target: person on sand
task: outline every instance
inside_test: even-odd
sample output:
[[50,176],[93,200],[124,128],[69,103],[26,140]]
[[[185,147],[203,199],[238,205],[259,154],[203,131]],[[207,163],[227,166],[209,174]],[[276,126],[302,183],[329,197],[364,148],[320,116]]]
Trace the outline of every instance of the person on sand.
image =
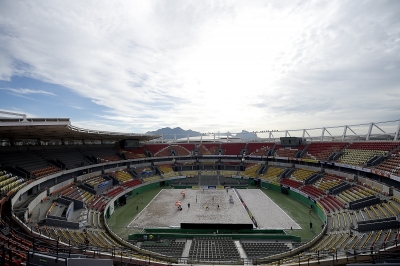
[[207,204],[206,209],[207,211],[209,208]]

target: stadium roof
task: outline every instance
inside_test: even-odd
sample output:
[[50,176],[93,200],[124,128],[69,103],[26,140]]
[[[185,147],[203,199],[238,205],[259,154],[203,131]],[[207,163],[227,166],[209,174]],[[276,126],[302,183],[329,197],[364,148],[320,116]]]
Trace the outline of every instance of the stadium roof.
[[46,141],[61,140],[65,141],[84,140],[92,140],[115,141],[126,139],[136,139],[140,141],[147,141],[161,137],[158,135],[154,135],[130,133],[111,132],[79,128],[71,125],[71,122],[69,118],[26,118],[27,115],[0,111],[0,113],[21,116],[22,118],[0,117],[0,139],[17,141],[22,140],[37,140]]

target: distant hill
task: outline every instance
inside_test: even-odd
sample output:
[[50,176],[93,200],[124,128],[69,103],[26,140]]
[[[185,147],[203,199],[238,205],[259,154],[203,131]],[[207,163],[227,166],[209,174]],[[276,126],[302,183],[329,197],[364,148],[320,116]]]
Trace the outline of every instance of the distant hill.
[[[174,128],[166,127],[157,130],[155,131],[150,131],[145,133],[148,134],[162,134],[165,140],[166,139],[174,139],[176,133],[176,138],[183,138],[188,136],[191,137],[198,136],[202,133],[196,131],[190,130],[185,130],[179,127]],[[225,133],[219,133],[219,135],[231,136],[235,136],[244,139],[254,139],[258,137],[255,133],[249,132],[245,130],[243,130],[239,133],[233,134],[229,132]]]
[[255,133],[249,132],[245,130],[241,130],[243,131],[241,133],[237,133],[236,136],[237,137],[244,139],[253,139],[257,138],[257,135]]
[[202,133],[190,130],[183,130],[182,128],[178,127],[174,128],[166,127],[164,128],[162,128],[155,131],[150,131],[145,133],[148,134],[163,134],[164,138],[170,139],[174,138],[174,137],[176,133],[177,138],[180,138],[187,137],[189,133],[189,137],[198,136]]

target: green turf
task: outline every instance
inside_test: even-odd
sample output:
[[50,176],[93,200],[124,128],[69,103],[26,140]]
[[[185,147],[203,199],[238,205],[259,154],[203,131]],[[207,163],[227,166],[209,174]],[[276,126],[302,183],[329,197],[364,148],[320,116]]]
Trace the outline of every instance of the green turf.
[[[286,230],[287,234],[298,236],[300,236],[303,242],[307,242],[314,238],[317,234],[321,232],[321,226],[323,223],[316,213],[312,212],[310,216],[308,206],[293,198],[276,191],[265,189],[261,190],[269,197],[290,216],[301,226],[302,230]],[[310,230],[309,228],[310,220],[313,225],[313,230]]]

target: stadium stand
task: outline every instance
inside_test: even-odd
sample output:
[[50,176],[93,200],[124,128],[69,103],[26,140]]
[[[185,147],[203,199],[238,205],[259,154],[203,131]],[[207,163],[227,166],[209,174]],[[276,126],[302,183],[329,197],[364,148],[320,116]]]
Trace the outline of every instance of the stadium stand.
[[[64,196],[85,203],[88,227],[77,230],[69,228],[40,226],[33,222],[32,211],[27,212],[28,220],[22,219],[24,231],[36,231],[45,236],[72,246],[79,246],[89,245],[109,253],[116,248],[128,248],[106,230],[105,217],[107,203],[113,203],[117,196],[137,186],[169,181],[173,185],[213,186],[249,184],[251,179],[259,177],[266,184],[279,184],[297,189],[296,191],[317,200],[316,205],[324,208],[327,214],[326,233],[308,252],[301,253],[278,260],[278,264],[310,260],[315,260],[315,254],[327,257],[329,253],[354,251],[377,250],[398,240],[400,233],[393,228],[386,228],[363,232],[355,230],[364,221],[373,221],[400,216],[399,198],[388,194],[389,190],[398,188],[397,175],[399,171],[399,142],[377,141],[368,142],[313,142],[295,149],[287,149],[273,143],[248,143],[160,144],[146,144],[134,151],[120,149],[116,150],[114,145],[88,145],[20,147],[4,147],[0,151],[0,188],[2,206],[5,201],[12,200],[12,195],[25,186],[34,182],[41,184],[29,189],[23,190],[25,202],[18,203],[17,211],[24,210],[33,201],[33,197],[40,194],[39,204],[46,204],[45,213],[50,215],[59,205],[51,200]],[[342,164],[341,169],[332,164],[326,166],[313,164],[323,170],[343,171],[350,176],[357,173],[354,169],[342,165],[364,166],[375,156],[383,157],[381,163],[370,168],[389,172],[395,176],[385,176],[390,182],[384,192],[382,186],[372,186],[365,183],[356,183],[350,178],[298,168],[290,177],[280,178],[286,166],[292,169],[287,161],[280,161],[276,158],[254,158],[254,162],[244,163],[246,171],[227,171],[231,176],[239,173],[245,177],[243,180],[224,176],[218,169],[224,162],[216,159],[211,162],[205,162],[216,166],[213,170],[197,172],[195,163],[188,163],[193,170],[183,172],[184,175],[195,176],[176,180],[167,179],[178,174],[173,171],[170,162],[161,161],[152,161],[141,164],[147,158],[144,154],[148,153],[155,157],[171,156],[171,151],[180,156],[190,156],[191,151],[197,148],[204,155],[215,155],[222,148],[224,155],[239,155],[242,150],[247,149],[249,155],[265,155],[268,150],[274,149],[278,157],[293,157],[306,146],[307,155],[289,163],[294,164],[300,161],[306,165],[314,162],[306,160],[331,161]],[[229,237],[195,237],[192,242],[188,256],[195,262],[205,262],[222,261],[236,262],[242,259],[236,246],[241,244],[248,259],[259,259],[290,251],[291,245],[284,243],[272,243],[241,240],[239,244]],[[7,234],[0,232],[0,243],[12,249],[12,263],[18,265],[26,261],[27,252],[35,247],[32,242],[13,231]],[[140,248],[166,256],[179,257],[183,252],[186,241],[169,239],[166,243],[144,243]],[[370,205],[354,210],[348,208],[351,202],[377,195],[382,201],[378,204]],[[95,195],[84,189],[85,185],[93,187],[111,180],[110,175],[113,179],[115,185]],[[337,194],[331,193],[330,189],[345,182],[351,186]],[[105,162],[116,162],[112,167],[128,169],[107,171]],[[373,177],[378,180],[374,174],[367,171],[358,177],[365,180]],[[134,252],[119,250],[121,257]],[[304,184],[313,174],[318,174],[310,183]],[[225,165],[235,166],[243,162],[232,162]],[[39,251],[48,252],[45,247],[36,247]],[[130,171],[138,173],[138,178],[133,178]],[[266,164],[273,159],[277,166]],[[48,189],[55,185],[59,185],[55,190]],[[7,260],[11,257],[7,254],[2,254]],[[133,160],[129,166],[125,159]],[[82,167],[88,167],[83,170],[73,171]],[[89,174],[93,168],[96,174]],[[136,252],[135,255],[138,259],[141,255]]]
[[163,240],[153,241],[147,241],[141,242],[140,248],[154,252],[162,254],[166,256],[177,257],[181,257],[184,248],[186,243],[185,240],[167,239],[161,239]]
[[309,177],[318,171],[303,169],[296,169],[292,174],[290,178],[294,180],[300,181],[303,182]]
[[382,162],[382,163],[375,167],[375,169],[384,171],[389,172],[393,174],[400,174],[400,151],[398,151],[396,152],[391,154],[386,161]]
[[64,148],[60,148],[58,145],[53,147],[45,148],[39,148],[37,151],[39,155],[47,160],[53,161],[57,164],[61,166],[62,169],[71,169],[79,167],[86,166],[94,164],[93,159],[86,156],[80,151],[78,147],[74,146],[67,146]]
[[244,148],[245,150],[245,143],[223,143],[222,142],[221,147],[224,151],[224,154],[227,155],[240,155],[241,152]]
[[191,151],[181,145],[171,145],[170,147],[171,151],[174,151],[175,152],[174,156],[187,156],[191,154]]
[[258,174],[258,170],[259,171],[261,166],[258,164],[248,164],[245,170],[245,171],[242,172],[241,175],[248,178],[256,178]]
[[118,180],[122,183],[132,180],[132,176],[125,170],[126,171],[122,171],[106,172]]
[[241,240],[241,242],[242,246],[246,253],[248,258],[254,259],[255,258],[260,258],[267,257],[273,255],[282,253],[287,252],[291,249],[290,248],[287,243],[279,242],[248,242]]
[[146,150],[150,152],[152,155],[153,156],[157,157],[170,156],[169,149],[169,145],[167,144],[148,144],[144,146]]
[[345,164],[351,165],[364,166],[368,160],[375,156],[382,156],[386,155],[391,151],[398,147],[399,143],[397,142],[354,142],[347,147],[343,151],[343,155],[339,158],[338,162]]
[[172,165],[166,164],[162,164],[164,165],[158,165],[159,170],[161,171],[161,176],[162,174],[163,178],[168,178],[179,175],[175,172],[173,170],[171,166]]
[[247,149],[247,153],[248,155],[259,156],[265,155],[267,151],[273,148],[275,144],[276,143],[255,143],[249,142],[246,147]]
[[138,147],[134,149],[125,150],[123,149],[119,149],[119,151],[121,155],[122,158],[127,159],[135,159],[144,158],[146,157],[145,152],[145,148],[143,147]]
[[280,176],[285,169],[283,168],[276,167],[272,166],[269,166],[267,170],[264,174],[259,175],[259,178],[266,181],[275,182],[279,182]]
[[116,154],[119,154],[115,148],[115,147],[111,146],[101,147],[96,147],[84,146],[79,148],[80,152],[86,156],[93,159],[96,163],[112,161],[118,161],[122,159]]
[[220,144],[218,143],[204,143],[199,146],[199,150],[200,149],[202,155],[215,155],[217,150],[220,148]]
[[226,260],[234,262],[240,259],[240,255],[232,238],[226,237],[195,237],[192,242],[189,253],[189,259],[196,261],[226,261]]
[[344,147],[345,147],[349,144],[348,143],[342,142],[323,142],[321,143],[317,142],[313,142],[308,145],[306,149],[307,153],[303,158],[308,159],[310,159],[322,161],[328,161],[328,159],[332,153],[342,151]]
[[[294,158],[298,153],[298,152],[303,150],[305,146],[306,145],[299,145],[295,148],[282,147],[281,145],[276,145],[275,148],[275,156],[281,157],[285,157]],[[297,157],[299,157],[298,155]]]

